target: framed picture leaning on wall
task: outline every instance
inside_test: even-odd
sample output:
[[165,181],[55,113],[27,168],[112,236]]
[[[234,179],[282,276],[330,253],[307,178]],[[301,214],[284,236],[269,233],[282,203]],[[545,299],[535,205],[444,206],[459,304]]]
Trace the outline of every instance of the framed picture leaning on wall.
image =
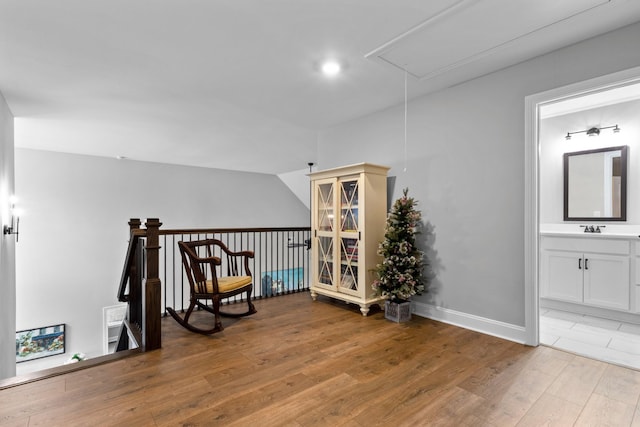
[[45,357],[61,354],[65,353],[65,324],[54,325],[16,332],[16,363],[18,363]]

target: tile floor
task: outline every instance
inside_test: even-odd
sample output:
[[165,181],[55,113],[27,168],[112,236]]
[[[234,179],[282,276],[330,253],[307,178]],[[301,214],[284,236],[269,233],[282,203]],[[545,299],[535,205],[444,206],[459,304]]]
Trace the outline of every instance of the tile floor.
[[572,313],[540,308],[540,343],[546,345],[573,353],[619,365],[640,370],[640,325],[633,324]]

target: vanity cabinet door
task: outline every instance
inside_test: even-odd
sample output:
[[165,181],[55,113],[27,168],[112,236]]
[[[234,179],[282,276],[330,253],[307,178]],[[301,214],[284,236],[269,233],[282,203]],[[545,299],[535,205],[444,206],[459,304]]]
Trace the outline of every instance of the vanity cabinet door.
[[622,256],[594,254],[584,253],[584,303],[586,304],[609,308],[625,310],[629,310],[630,271],[629,266],[629,258]]
[[549,298],[581,303],[583,302],[583,260],[582,253],[546,250],[542,252],[540,277],[541,289],[541,297]]

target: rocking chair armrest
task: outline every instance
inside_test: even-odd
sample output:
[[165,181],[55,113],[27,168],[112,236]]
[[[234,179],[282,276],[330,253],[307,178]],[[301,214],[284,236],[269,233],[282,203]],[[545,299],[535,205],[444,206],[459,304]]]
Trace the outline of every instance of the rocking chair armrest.
[[201,257],[197,258],[198,263],[205,264],[213,263],[215,265],[221,265],[221,260],[220,258],[215,256],[210,256],[212,257]]
[[233,251],[227,250],[229,251],[225,251],[228,255],[233,256],[245,256],[249,258],[254,258],[254,251],[247,251],[249,250],[235,252]]
[[236,255],[241,256],[245,256],[249,258],[254,258],[254,251],[241,251],[236,253],[238,254]]

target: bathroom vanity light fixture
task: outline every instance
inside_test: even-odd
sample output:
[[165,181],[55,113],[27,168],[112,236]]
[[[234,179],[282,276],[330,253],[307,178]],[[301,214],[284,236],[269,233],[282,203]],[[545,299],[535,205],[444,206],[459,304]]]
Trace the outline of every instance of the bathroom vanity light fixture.
[[3,230],[3,235],[12,234],[16,235],[16,242],[18,242],[19,228],[19,219],[18,212],[15,206],[16,200],[15,196],[11,196],[10,200],[11,220],[10,225],[4,225]]
[[566,140],[570,140],[573,134],[586,133],[587,136],[597,136],[599,135],[601,130],[606,129],[612,129],[614,133],[619,133],[620,129],[617,124],[613,126],[601,127],[592,127],[588,129],[580,131],[570,132],[569,131],[565,137]]

